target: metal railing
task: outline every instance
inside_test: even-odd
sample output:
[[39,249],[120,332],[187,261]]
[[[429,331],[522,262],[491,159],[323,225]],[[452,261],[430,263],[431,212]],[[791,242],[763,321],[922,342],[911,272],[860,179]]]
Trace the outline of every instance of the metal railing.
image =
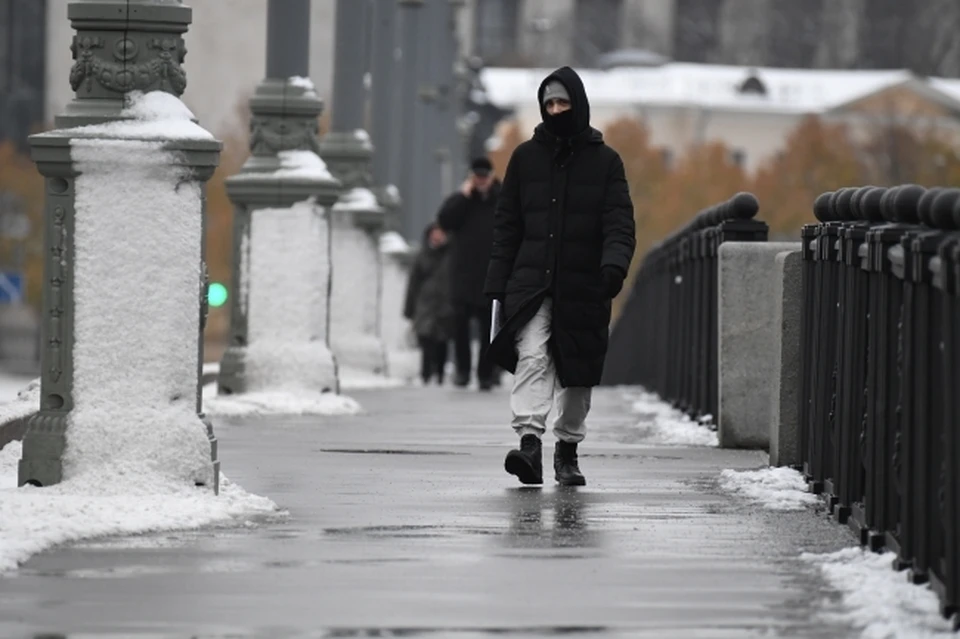
[[960,189],[943,189],[906,185],[888,189],[875,187],[846,188],[819,196],[813,208],[819,223],[805,226],[802,232],[804,265],[801,346],[800,443],[803,470],[814,492],[823,493],[837,521],[849,524],[864,544],[875,550],[888,549],[897,553],[896,569],[909,569],[910,579],[918,584],[929,581],[940,599],[945,616],[958,612],[960,578],[960,428],[960,358],[958,286],[960,269]]
[[607,385],[641,385],[659,395],[693,417],[707,421],[718,414],[719,375],[718,360],[718,254],[721,243],[732,241],[767,241],[768,227],[764,222],[753,219],[760,209],[757,199],[751,193],[739,193],[728,200],[699,212],[689,223],[655,246],[645,255],[622,314],[612,332],[603,383]]

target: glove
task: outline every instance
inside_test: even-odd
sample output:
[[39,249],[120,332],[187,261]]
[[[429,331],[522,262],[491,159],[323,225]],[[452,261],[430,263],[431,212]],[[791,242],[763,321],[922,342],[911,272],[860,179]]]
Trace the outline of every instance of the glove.
[[601,268],[602,291],[605,299],[612,299],[618,295],[622,288],[624,275],[619,268],[607,265]]

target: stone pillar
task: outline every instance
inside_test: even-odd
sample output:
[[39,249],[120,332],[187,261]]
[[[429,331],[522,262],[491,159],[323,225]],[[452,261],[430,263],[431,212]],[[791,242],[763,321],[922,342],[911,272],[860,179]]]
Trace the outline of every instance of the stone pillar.
[[202,362],[202,329],[206,292],[204,257],[204,185],[219,162],[220,143],[198,125],[179,98],[186,85],[184,36],[192,17],[191,9],[179,0],[79,0],[68,4],[68,16],[75,31],[70,82],[76,96],[56,120],[56,129],[30,138],[32,156],[45,180],[45,264],[42,308],[41,399],[39,413],[29,419],[19,469],[19,484],[52,485],[65,478],[154,476],[218,488],[219,464],[213,431],[200,412],[200,374]]
[[400,191],[403,197],[401,231],[408,241],[419,242],[426,223],[435,212],[423,212],[422,177],[426,169],[425,146],[422,139],[423,123],[421,103],[419,98],[421,79],[419,59],[423,56],[420,50],[421,32],[424,0],[398,0],[400,9],[401,31],[401,41],[400,45],[402,62],[401,87],[397,93],[400,99],[399,109],[402,123],[397,151],[400,158]]
[[413,382],[418,376],[420,367],[420,354],[410,321],[403,317],[404,304],[410,269],[415,255],[414,251],[398,232],[393,231],[382,234],[380,240],[382,263],[381,333],[385,347],[388,375],[392,378]]
[[338,392],[337,367],[329,345],[329,293],[331,278],[331,229],[329,209],[336,201],[341,187],[319,157],[318,120],[324,106],[308,77],[309,25],[310,0],[268,0],[267,76],[258,86],[250,102],[250,157],[238,174],[227,179],[227,192],[235,206],[233,282],[237,294],[232,296],[230,342],[221,362],[218,389],[222,395],[260,391]]
[[365,41],[361,36],[365,31],[365,3],[354,0],[338,0],[336,12],[334,88],[334,103],[330,131],[321,142],[321,154],[333,173],[343,183],[344,191],[333,210],[331,218],[333,277],[331,300],[331,345],[343,370],[363,374],[384,374],[386,369],[383,343],[379,336],[380,258],[377,237],[384,224],[384,210],[371,188],[373,146],[364,126],[364,109]]

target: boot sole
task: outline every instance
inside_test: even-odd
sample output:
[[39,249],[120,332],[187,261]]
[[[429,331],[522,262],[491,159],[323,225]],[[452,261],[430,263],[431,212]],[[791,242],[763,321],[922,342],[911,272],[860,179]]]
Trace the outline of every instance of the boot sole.
[[558,475],[555,475],[555,479],[560,485],[565,486],[586,486],[586,481],[584,477],[566,480],[562,480]]
[[504,465],[506,472],[517,477],[521,483],[529,485],[543,484],[542,473],[537,474],[533,468],[520,457],[508,454],[505,460]]

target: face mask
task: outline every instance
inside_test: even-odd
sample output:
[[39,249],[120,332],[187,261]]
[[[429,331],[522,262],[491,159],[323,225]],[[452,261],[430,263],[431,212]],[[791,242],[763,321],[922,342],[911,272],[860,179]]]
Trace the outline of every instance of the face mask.
[[576,122],[573,109],[571,109],[554,115],[548,115],[545,119],[545,125],[548,130],[555,135],[562,138],[568,138],[573,136],[579,132],[575,130]]

